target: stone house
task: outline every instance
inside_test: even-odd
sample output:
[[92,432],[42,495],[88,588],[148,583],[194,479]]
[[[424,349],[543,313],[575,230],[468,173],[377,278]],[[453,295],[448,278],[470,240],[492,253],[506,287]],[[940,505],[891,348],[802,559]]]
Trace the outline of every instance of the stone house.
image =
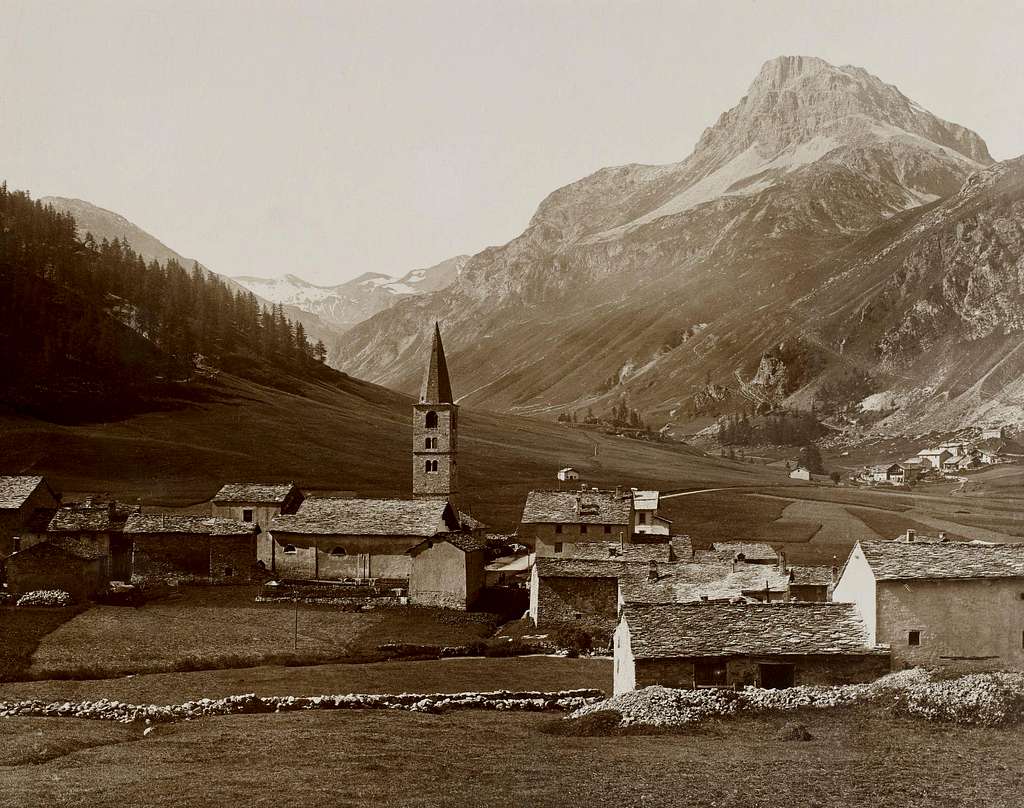
[[632,541],[631,525],[633,524],[632,495],[592,489],[577,491],[531,491],[528,495],[521,518],[520,539],[534,550],[538,557],[573,557],[577,546],[597,542],[619,541],[626,544]]
[[788,588],[788,595],[790,600],[810,602],[826,602],[831,600],[832,588],[837,578],[838,570],[836,566],[808,565],[792,565],[786,569],[789,581]]
[[619,580],[625,576],[639,576],[648,574],[650,563],[642,561],[576,558],[554,558],[538,556],[531,572],[529,615],[534,625],[542,627],[566,623],[578,623],[592,628],[611,629],[615,624],[619,607]]
[[323,497],[306,499],[295,514],[275,516],[271,524],[272,542],[271,568],[280,578],[292,580],[391,580],[406,583],[411,576],[413,557],[409,551],[427,539],[437,539],[462,531],[458,513],[448,501],[441,499],[368,499]]
[[466,533],[451,533],[442,536],[423,540],[408,551],[412,559],[408,590],[409,602],[413,604],[464,610],[472,607],[479,597],[485,585],[485,541]]
[[991,544],[944,541],[862,541],[855,545],[842,570],[832,596],[835,601],[855,604],[867,625],[870,642],[891,645],[894,668],[922,665],[977,663],[1003,668],[1024,669],[1024,544]]
[[789,599],[789,575],[777,565],[749,564],[739,561],[703,561],[660,564],[647,575],[625,577],[620,582],[620,599],[622,603],[736,602],[744,601],[780,602]]
[[271,566],[272,539],[269,530],[272,519],[280,514],[295,514],[304,499],[302,492],[292,483],[278,484],[256,483],[230,483],[224,485],[212,499],[212,516],[255,524],[259,530],[257,541],[257,561],[262,563],[268,570]]
[[39,533],[39,527],[46,523],[59,504],[59,496],[55,493],[42,476],[0,476],[0,559],[10,555],[21,548],[23,535],[27,532]]
[[660,492],[655,490],[642,490],[632,489],[633,520],[632,529],[634,536],[640,535],[661,536],[667,537],[671,534],[672,522],[666,518],[658,516],[658,509],[660,501]]
[[806,481],[810,481],[812,476],[810,470],[802,466],[798,466],[789,473],[789,478]]
[[12,554],[4,562],[8,591],[16,598],[28,592],[39,590],[64,590],[77,602],[87,601],[103,591],[108,582],[104,569],[104,558],[88,545],[73,541],[65,541],[59,538],[51,541],[40,542]]
[[953,456],[948,450],[941,448],[927,448],[919,451],[917,456],[923,463],[928,465],[932,469],[941,469],[944,462]]
[[804,684],[825,685],[870,681],[890,671],[889,650],[875,647],[856,608],[849,604],[815,603],[685,603],[659,604],[625,603],[614,636],[614,690],[617,694],[652,685],[680,688],[714,687],[735,688],[746,686],[778,688]]
[[218,517],[132,514],[124,526],[124,537],[132,541],[131,582],[138,583],[164,582],[174,585],[185,583],[222,584],[247,584],[261,579],[256,564],[256,538],[258,530],[257,525]]
[[560,481],[576,481],[580,479],[580,475],[578,471],[571,467],[561,468],[557,473],[557,479]]
[[95,504],[90,500],[80,505],[70,505],[59,508],[48,523],[45,536],[33,536],[31,543],[60,540],[63,547],[79,546],[91,557],[101,559],[104,579],[108,580],[129,581],[131,576],[131,540],[123,536],[124,527],[131,511],[115,502]]
[[914,482],[924,473],[932,469],[932,467],[929,461],[918,459],[913,459],[893,464],[887,468],[886,476],[887,481],[897,484],[908,484]]

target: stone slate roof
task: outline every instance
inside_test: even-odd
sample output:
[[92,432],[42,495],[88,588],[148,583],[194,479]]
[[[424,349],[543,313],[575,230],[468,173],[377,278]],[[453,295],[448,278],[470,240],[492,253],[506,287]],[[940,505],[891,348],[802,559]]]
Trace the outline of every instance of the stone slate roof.
[[867,630],[853,604],[827,603],[789,603],[763,604],[697,603],[665,604],[625,604],[622,617],[628,625],[633,655],[637,659],[751,655],[833,654],[869,653],[877,651],[869,646]]
[[789,567],[790,577],[790,582],[795,585],[803,585],[824,586],[832,584],[832,566],[813,565],[809,566],[801,565],[794,565]]
[[543,558],[536,558],[535,565],[538,577],[579,578],[618,578],[629,575],[647,574],[648,563],[619,560],[604,560],[577,558]]
[[280,484],[246,483],[230,483],[224,485],[213,498],[212,502],[221,503],[251,503],[281,505],[291,495],[295,488],[294,483]]
[[732,557],[742,552],[746,561],[777,561],[777,554],[773,547],[766,543],[740,542],[741,541],[713,542],[711,549],[717,553],[727,553]]
[[607,524],[628,526],[630,519],[630,495],[623,496],[608,492],[582,491],[530,491],[520,521],[525,524],[545,523],[564,524]]
[[224,536],[240,536],[254,533],[257,529],[254,524],[218,517],[190,516],[159,514],[146,515],[133,513],[128,519],[124,528],[124,533],[137,535],[154,534],[182,534]]
[[0,509],[19,509],[43,481],[43,476],[0,476]]
[[882,541],[861,541],[859,545],[877,580],[946,579],[1005,578],[1024,577],[1024,544],[980,544],[950,541],[938,543]]
[[105,505],[92,507],[68,507],[57,509],[46,530],[51,533],[92,532],[120,531],[124,525],[124,514],[118,519],[112,516],[110,506]]
[[648,562],[652,560],[663,563],[667,563],[673,560],[671,549],[668,543],[625,543],[621,545],[617,542],[582,542],[575,545],[573,558],[577,558],[597,560],[612,560]]
[[104,558],[103,554],[96,548],[81,542],[67,541],[57,538],[38,542],[10,556],[8,560],[30,556],[53,557],[68,557],[81,560],[92,561]]
[[482,530],[487,528],[487,525],[470,515],[462,511],[459,511],[459,517],[460,523],[465,529],[472,530]]
[[275,516],[271,523],[271,532],[278,533],[316,535],[411,536],[429,537],[445,532],[444,523],[452,530],[457,528],[451,506],[444,500],[367,499],[349,498],[315,498],[305,500],[296,514]]
[[445,534],[431,539],[426,539],[408,550],[407,553],[415,554],[425,548],[429,543],[448,542],[460,550],[466,553],[477,551],[483,551],[487,545],[484,540],[476,538],[468,533],[463,533],[462,532]]
[[774,566],[738,564],[734,570],[731,563],[676,563],[658,566],[658,580],[648,580],[646,575],[624,578],[621,585],[623,599],[628,602],[657,603],[675,603],[701,601],[704,597],[710,600],[730,600],[763,595],[766,585],[772,595],[781,599],[788,590],[789,578]]

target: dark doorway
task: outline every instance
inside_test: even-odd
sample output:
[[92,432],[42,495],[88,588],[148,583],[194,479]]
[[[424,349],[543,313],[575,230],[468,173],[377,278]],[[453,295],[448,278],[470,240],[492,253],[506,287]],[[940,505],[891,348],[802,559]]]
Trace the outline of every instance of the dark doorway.
[[760,684],[761,688],[776,689],[788,688],[794,686],[795,676],[795,666],[791,664],[759,664],[760,680]]
[[694,663],[694,683],[696,687],[728,687],[726,660],[703,660]]

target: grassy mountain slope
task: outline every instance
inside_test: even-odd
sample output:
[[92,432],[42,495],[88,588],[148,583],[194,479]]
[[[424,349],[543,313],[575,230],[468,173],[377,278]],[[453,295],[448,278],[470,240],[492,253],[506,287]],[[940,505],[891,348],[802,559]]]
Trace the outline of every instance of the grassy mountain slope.
[[[44,473],[60,488],[77,493],[104,492],[131,501],[138,498],[149,504],[183,505],[207,500],[223,482],[231,480],[292,480],[308,488],[352,491],[371,496],[409,495],[411,488],[411,399],[368,383],[346,378],[336,386],[288,378],[290,392],[225,375],[193,385],[189,401],[169,402],[166,408],[107,423],[56,424],[8,412],[0,413],[0,450],[4,473]],[[494,527],[512,528],[517,520],[528,489],[555,486],[555,470],[564,465],[575,465],[590,483],[669,487],[782,482],[781,473],[706,456],[682,446],[656,444],[600,435],[521,418],[464,409],[460,423],[460,464],[465,505]]]

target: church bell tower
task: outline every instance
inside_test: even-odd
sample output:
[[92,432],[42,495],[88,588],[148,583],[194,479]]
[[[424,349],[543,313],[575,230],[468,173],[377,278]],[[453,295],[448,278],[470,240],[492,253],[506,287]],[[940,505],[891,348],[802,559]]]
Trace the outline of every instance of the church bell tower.
[[439,326],[435,323],[431,354],[425,373],[419,401],[413,408],[413,493],[415,498],[428,498],[445,499],[458,509],[457,440],[457,425],[458,407],[454,402]]

